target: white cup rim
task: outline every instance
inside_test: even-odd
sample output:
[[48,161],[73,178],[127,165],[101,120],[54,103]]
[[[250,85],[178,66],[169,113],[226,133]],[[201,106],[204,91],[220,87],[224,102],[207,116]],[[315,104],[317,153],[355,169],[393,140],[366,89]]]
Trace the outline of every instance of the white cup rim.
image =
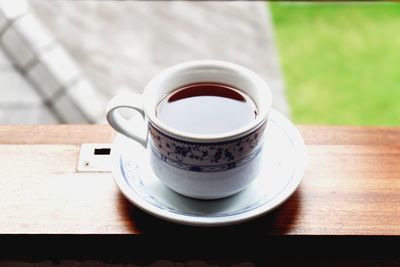
[[[248,134],[262,125],[267,119],[272,106],[272,96],[270,88],[262,78],[254,72],[247,68],[233,63],[216,60],[198,60],[196,61],[189,61],[175,65],[164,70],[154,77],[145,88],[143,94],[143,104],[146,115],[150,123],[159,130],[173,138],[194,142],[218,142],[235,139],[244,135]],[[150,93],[155,90],[169,77],[184,70],[193,69],[197,68],[212,68],[227,71],[232,71],[241,74],[252,81],[257,87],[264,99],[257,106],[259,112],[256,119],[243,127],[225,133],[213,134],[193,134],[178,130],[167,125],[157,118],[155,110],[156,108],[151,100],[154,95]],[[161,99],[157,99],[159,102]]]

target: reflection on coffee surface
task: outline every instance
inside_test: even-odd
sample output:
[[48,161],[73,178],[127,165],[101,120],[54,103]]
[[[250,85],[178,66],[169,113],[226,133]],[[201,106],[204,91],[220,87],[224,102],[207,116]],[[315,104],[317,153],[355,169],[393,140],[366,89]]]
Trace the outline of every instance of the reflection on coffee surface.
[[163,98],[158,105],[157,110],[157,117],[165,124],[175,129],[191,134],[201,134],[205,135],[220,134],[235,130],[247,125],[257,117],[257,108],[253,100],[246,94],[237,89],[227,85],[215,83],[197,83],[187,85],[177,89]]

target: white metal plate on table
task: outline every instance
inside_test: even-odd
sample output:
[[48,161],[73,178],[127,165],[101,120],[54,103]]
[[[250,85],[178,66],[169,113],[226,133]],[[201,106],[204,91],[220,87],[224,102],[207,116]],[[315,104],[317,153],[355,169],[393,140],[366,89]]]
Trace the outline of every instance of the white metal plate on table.
[[111,158],[111,144],[107,143],[90,143],[86,144],[82,144],[80,149],[80,153],[78,163],[77,170],[81,172],[107,172],[111,171],[111,167],[112,163]]

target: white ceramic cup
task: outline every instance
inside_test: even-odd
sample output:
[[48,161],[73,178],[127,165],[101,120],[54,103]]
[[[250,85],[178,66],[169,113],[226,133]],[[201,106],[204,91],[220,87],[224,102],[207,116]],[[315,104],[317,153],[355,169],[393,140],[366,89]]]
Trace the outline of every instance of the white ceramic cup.
[[[110,102],[107,108],[107,119],[110,125],[118,132],[141,144],[144,148],[149,150],[152,169],[159,179],[176,192],[190,197],[202,199],[215,199],[230,196],[245,188],[258,174],[260,167],[259,160],[261,156],[264,131],[272,103],[272,96],[268,85],[256,74],[247,68],[228,62],[209,60],[182,62],[163,71],[153,78],[144,89],[143,94],[127,93],[115,96]],[[254,121],[240,128],[225,133],[212,135],[190,134],[170,127],[158,119],[156,115],[156,110],[161,99],[175,90],[186,85],[201,82],[210,82],[226,84],[232,86],[250,96],[257,106],[258,114]],[[141,125],[132,126],[117,110],[121,108],[129,108],[138,111],[143,117]]]

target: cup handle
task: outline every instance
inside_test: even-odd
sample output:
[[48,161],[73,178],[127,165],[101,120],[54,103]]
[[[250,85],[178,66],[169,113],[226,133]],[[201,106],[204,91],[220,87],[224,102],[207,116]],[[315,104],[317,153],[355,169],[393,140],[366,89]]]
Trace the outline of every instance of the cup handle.
[[[128,93],[124,92],[112,98],[107,107],[107,113],[106,117],[109,124],[118,132],[136,141],[140,144],[146,148],[147,144],[148,129],[147,122],[145,114],[143,107],[142,95],[135,93]],[[134,110],[141,114],[142,118],[142,123],[134,128],[134,125],[130,124],[129,120],[123,117],[117,110],[121,108],[129,108]]]

